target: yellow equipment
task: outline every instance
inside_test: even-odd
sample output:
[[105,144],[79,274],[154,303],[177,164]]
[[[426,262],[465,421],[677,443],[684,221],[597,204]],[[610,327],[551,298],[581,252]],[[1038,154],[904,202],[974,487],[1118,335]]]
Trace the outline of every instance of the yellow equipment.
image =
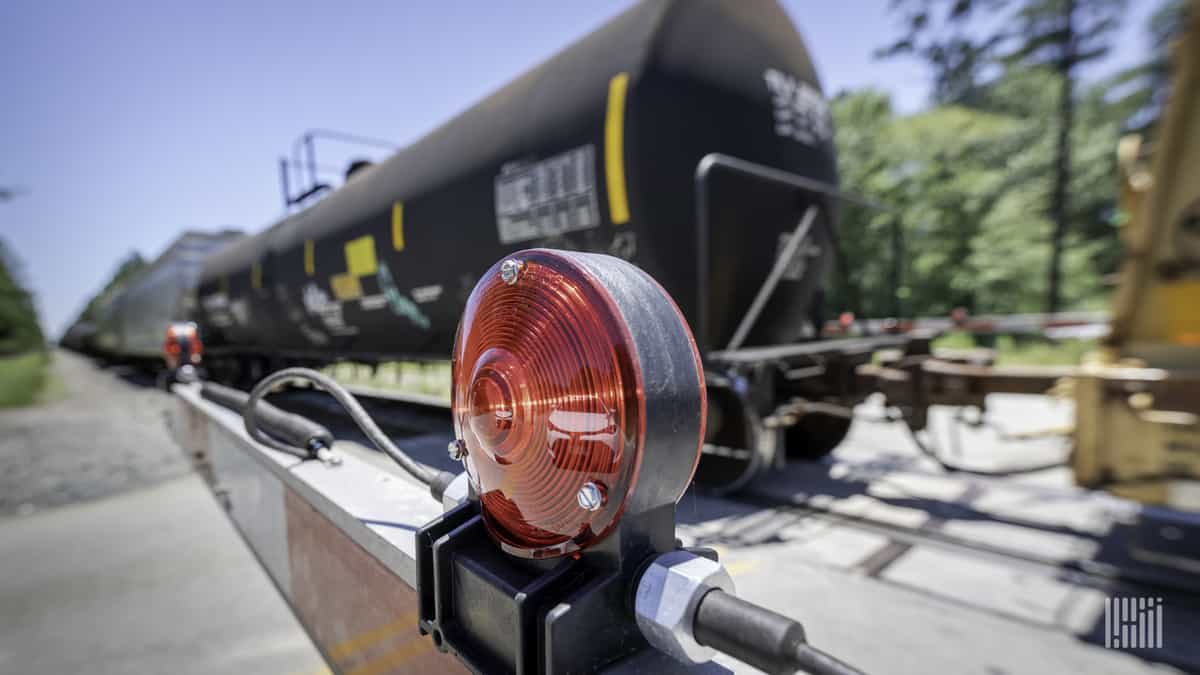
[[1129,218],[1122,233],[1126,253],[1114,302],[1110,333],[1102,350],[1073,377],[1076,406],[1073,465],[1078,484],[1101,488],[1137,501],[1200,512],[1200,3],[1193,3],[1188,29],[1173,50],[1174,72],[1171,91],[1149,165],[1140,138],[1125,138],[1118,152],[1123,174],[1121,204]]

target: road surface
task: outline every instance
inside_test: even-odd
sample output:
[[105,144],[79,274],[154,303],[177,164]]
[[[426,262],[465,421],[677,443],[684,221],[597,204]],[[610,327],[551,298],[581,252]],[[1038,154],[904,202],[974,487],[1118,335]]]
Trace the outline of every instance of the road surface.
[[96,367],[88,360],[60,350],[55,356],[55,369],[69,391],[64,399],[42,407],[0,412],[0,672],[27,675],[75,673],[274,673],[294,675],[329,672],[316,649],[175,443],[171,440],[165,414],[173,401],[130,372]]

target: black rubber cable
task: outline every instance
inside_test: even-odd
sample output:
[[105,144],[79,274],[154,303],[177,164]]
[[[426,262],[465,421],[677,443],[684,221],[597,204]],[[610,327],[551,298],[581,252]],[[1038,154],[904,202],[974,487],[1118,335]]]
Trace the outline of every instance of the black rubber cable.
[[861,671],[808,644],[803,627],[799,622],[765,608],[759,606],[719,589],[714,589],[705,594],[697,607],[693,625],[694,638],[701,644],[711,647],[768,673],[777,674],[804,672],[814,675],[864,675]]
[[[319,458],[322,450],[331,448],[333,444],[333,436],[326,428],[302,416],[284,411],[265,401],[260,401],[256,409],[256,425],[273,437],[284,442],[286,446],[285,451],[306,459]],[[201,387],[201,396],[205,399],[244,415],[249,397],[246,392],[211,382],[204,382]]]
[[455,478],[455,474],[439,470],[420,463],[410,457],[392,442],[352,395],[345,388],[330,377],[313,369],[295,367],[283,369],[267,376],[257,383],[251,391],[243,415],[247,433],[255,440],[272,448],[289,451],[287,447],[261,432],[257,426],[256,409],[263,396],[277,385],[287,381],[307,381],[326,391],[339,403],[373,444],[415,479],[429,486],[434,497],[440,501],[446,487]]

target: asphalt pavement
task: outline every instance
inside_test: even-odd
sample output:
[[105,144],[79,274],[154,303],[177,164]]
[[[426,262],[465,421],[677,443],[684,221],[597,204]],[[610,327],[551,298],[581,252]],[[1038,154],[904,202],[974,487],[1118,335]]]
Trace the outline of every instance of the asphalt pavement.
[[170,436],[166,415],[174,401],[133,371],[102,368],[77,355],[61,351],[55,354],[55,369],[68,391],[65,398],[41,407],[0,412],[0,673],[57,675],[65,673],[278,673],[284,675],[328,672],[324,662],[294,616]]

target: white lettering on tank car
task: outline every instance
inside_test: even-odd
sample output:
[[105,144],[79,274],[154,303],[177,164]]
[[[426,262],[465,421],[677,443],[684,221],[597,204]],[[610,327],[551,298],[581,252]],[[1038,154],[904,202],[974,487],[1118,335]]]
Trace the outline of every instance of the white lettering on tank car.
[[213,326],[219,328],[225,328],[233,325],[234,321],[233,317],[229,314],[229,300],[227,295],[223,293],[214,293],[200,298],[200,303],[208,316],[208,322]]
[[428,285],[411,289],[410,294],[415,301],[422,304],[433,302],[439,299],[443,291],[442,285]]
[[248,301],[244,299],[237,299],[229,303],[229,312],[235,322],[240,325],[244,326],[250,324],[250,313]]
[[306,323],[302,322],[298,324],[299,332],[311,343],[321,346],[327,345],[330,342],[328,336],[321,332],[313,328]]
[[775,131],[778,135],[793,139],[805,144],[815,146],[829,141],[833,133],[832,122],[828,106],[819,91],[808,83],[794,76],[772,68],[764,70],[763,76],[772,99],[774,115]]
[[502,245],[522,242],[595,227],[600,224],[595,175],[595,149],[591,144],[530,164],[507,163],[495,180],[495,205],[498,235]]
[[387,306],[388,300],[386,296],[382,293],[377,295],[364,296],[359,299],[359,304],[360,308],[366,311],[373,311]]
[[304,287],[302,300],[306,310],[319,319],[329,333],[336,335],[352,335],[358,332],[358,327],[345,325],[342,304],[330,298],[328,294],[314,283],[310,282]]

